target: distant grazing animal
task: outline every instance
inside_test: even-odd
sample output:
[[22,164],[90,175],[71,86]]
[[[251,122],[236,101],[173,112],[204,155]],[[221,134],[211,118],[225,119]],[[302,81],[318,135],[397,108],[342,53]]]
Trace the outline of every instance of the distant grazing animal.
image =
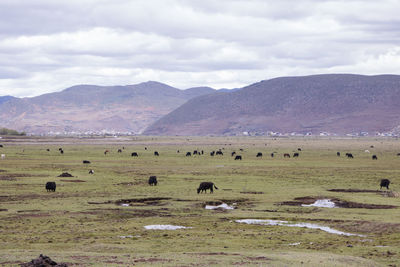
[[274,153],[269,154],[272,156],[270,157],[274,157]]
[[63,149],[61,147],[57,150],[62,151]]
[[243,151],[243,149],[241,148],[238,150]]
[[347,158],[354,158],[352,154],[353,153],[346,153]]
[[55,192],[56,190],[56,183],[54,182],[47,182],[45,187],[47,191],[47,192],[51,191]]
[[216,189],[218,189],[213,182],[204,182],[200,183],[198,190],[197,188],[197,191],[198,195],[201,191],[202,194],[203,190],[206,194],[208,188],[209,190],[210,188],[210,193],[213,193],[213,186]]
[[237,153],[235,151],[231,153],[231,156],[233,156]]
[[302,149],[300,148],[296,149],[299,151],[302,151]]
[[90,164],[91,162],[87,160],[83,160],[83,164]]
[[341,154],[340,153],[340,152],[338,152],[336,153],[339,158]]
[[201,155],[205,154],[204,153],[203,149],[202,151],[201,149]]
[[93,169],[89,170],[88,174],[89,173],[90,174],[94,174],[94,170]]
[[156,150],[154,153],[154,156],[159,156],[159,154]]
[[50,150],[51,149],[47,149],[45,150],[49,152]]
[[6,155],[5,154],[1,154],[1,159],[4,159]]
[[400,153],[397,153],[397,156],[400,156]]
[[233,160],[242,160],[242,156],[240,155],[236,155],[235,159]]
[[143,148],[146,150],[147,150],[147,147]]
[[150,184],[148,185],[152,185],[156,186],[157,184],[157,177],[155,176],[150,176],[149,179],[148,183]]
[[377,160],[378,159],[376,155],[372,155],[372,160]]
[[138,157],[138,153],[136,152],[132,152],[131,155],[131,157]]
[[198,153],[197,149],[196,151],[195,149],[193,152],[193,155],[197,155]]
[[299,152],[298,154],[297,152],[293,154],[293,157],[299,157]]
[[370,148],[374,148],[373,144],[372,146],[371,144]]
[[122,153],[122,151],[123,150],[119,149],[118,148],[117,153]]
[[0,143],[0,147],[3,147],[2,143],[1,145]]
[[108,155],[107,154],[109,151],[110,150],[105,150],[104,153],[104,155]]
[[284,154],[284,158],[290,158],[290,154],[286,153]]
[[264,155],[260,152],[258,152],[256,156],[257,157],[262,157]]
[[215,151],[211,151],[213,152],[210,152],[210,156],[214,156],[215,155]]
[[179,149],[178,151],[177,149],[177,153],[180,153]]
[[382,189],[382,187],[387,187],[385,188],[389,189],[390,180],[388,179],[381,179],[380,184],[380,189]]
[[223,152],[220,150],[216,152],[216,155],[223,155]]
[[64,154],[64,152],[61,148],[60,153],[63,154]]
[[187,152],[186,155],[186,157],[191,156],[191,152]]

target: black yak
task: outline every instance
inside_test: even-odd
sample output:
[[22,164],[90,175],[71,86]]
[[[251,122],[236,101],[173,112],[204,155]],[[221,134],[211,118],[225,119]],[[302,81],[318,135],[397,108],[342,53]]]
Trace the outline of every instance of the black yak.
[[204,191],[206,194],[206,190],[209,189],[210,189],[210,193],[213,193],[213,186],[216,189],[218,189],[213,182],[204,182],[200,183],[200,184],[198,189],[197,190],[198,195],[199,193]]

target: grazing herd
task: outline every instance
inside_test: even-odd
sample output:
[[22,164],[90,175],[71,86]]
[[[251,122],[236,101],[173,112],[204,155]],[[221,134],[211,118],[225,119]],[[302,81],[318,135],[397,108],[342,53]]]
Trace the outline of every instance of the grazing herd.
[[[207,192],[207,190],[210,190],[210,193],[213,193],[213,188],[218,189],[213,182],[202,182],[197,189],[197,193]],[[46,182],[45,189],[49,192],[56,192],[56,182]],[[390,179],[382,179],[380,182],[380,189],[385,188],[389,191]],[[193,155],[201,155],[205,154],[203,150],[196,150],[192,151],[186,152],[186,157],[190,157]],[[158,182],[157,180],[157,176],[151,175],[148,180],[148,184],[152,186],[156,186]],[[221,149],[210,152],[210,156],[219,155],[223,156],[224,154]],[[234,160],[243,160],[242,155],[238,155],[234,150],[231,154],[232,158],[234,155]],[[256,158],[263,158],[263,152],[257,152]],[[354,157],[352,153],[345,153],[346,157],[353,159]],[[296,158],[300,156],[299,152],[294,152],[292,157]],[[136,152],[132,152],[131,155],[133,157],[139,157],[139,154]],[[285,158],[289,158],[292,156],[288,153],[284,153],[283,156]],[[377,154],[372,155],[372,160],[378,160]],[[82,160],[83,164],[89,164],[92,163],[88,160]],[[158,151],[154,151],[153,155],[157,157],[160,156]],[[62,155],[64,152],[63,148],[59,148],[59,151]],[[273,152],[269,155],[273,158],[277,152]],[[90,174],[94,174],[94,170],[90,169],[88,173]],[[107,155],[110,151],[105,149],[104,155]],[[341,152],[336,152],[336,154],[339,158],[341,156]],[[122,149],[118,149],[116,153],[122,153]],[[5,154],[1,154],[1,158],[5,158]],[[366,154],[371,152],[369,150],[365,150]],[[297,151],[302,151],[302,149],[298,147]],[[181,153],[178,149],[176,153]],[[239,150],[243,152],[245,150],[241,149]],[[397,156],[400,156],[400,153],[397,153]],[[50,148],[45,150],[50,151]],[[147,150],[147,147],[144,149]],[[370,147],[373,148],[373,146]]]

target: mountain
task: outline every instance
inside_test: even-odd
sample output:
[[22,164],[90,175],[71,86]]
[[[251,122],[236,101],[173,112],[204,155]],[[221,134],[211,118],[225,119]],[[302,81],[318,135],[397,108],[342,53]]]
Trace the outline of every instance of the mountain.
[[3,102],[0,97],[0,126],[37,134],[52,132],[84,132],[105,130],[109,131],[130,132],[140,133],[149,125],[161,117],[194,97],[215,92],[216,90],[206,87],[193,88],[182,90],[158,82],[151,81],[134,85],[120,86],[109,86],[79,85],[68,88],[60,92],[47,94],[30,98],[11,98]]
[[13,99],[15,99],[15,97],[11,96],[0,96],[0,105],[3,103]]
[[370,133],[388,131],[400,126],[400,75],[387,75],[369,76],[346,74],[324,74],[299,77],[284,77],[262,81],[232,92],[219,92],[209,95],[200,96],[190,100],[175,110],[161,118],[145,130],[144,134],[151,135],[233,135],[248,132],[266,133],[268,131],[287,133],[294,132],[301,133],[314,132],[312,133],[327,132],[341,134],[365,131]]

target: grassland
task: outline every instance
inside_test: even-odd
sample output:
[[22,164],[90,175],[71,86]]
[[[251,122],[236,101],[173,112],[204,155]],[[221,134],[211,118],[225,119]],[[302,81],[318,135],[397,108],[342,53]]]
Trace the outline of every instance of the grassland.
[[[65,262],[72,266],[235,266],[396,266],[400,261],[400,210],[400,199],[397,194],[400,172],[400,142],[394,139],[278,139],[255,137],[240,138],[148,137],[114,138],[55,138],[10,137],[1,139],[0,153],[6,155],[0,162],[0,266],[16,266],[20,263],[27,262],[41,254],[47,255],[57,262]],[[313,223],[356,235],[347,236],[328,233],[321,230],[295,227],[241,224],[234,221],[251,218]],[[358,208],[326,208],[297,206],[295,202],[324,198],[333,199],[339,203],[356,203]],[[213,181],[219,189],[212,194],[197,194],[196,189],[201,181]],[[165,224],[186,226],[191,228],[172,231],[162,230],[145,230],[144,225]],[[204,205],[223,203],[235,206],[234,210],[205,210]],[[381,178],[389,178],[392,182],[389,192],[377,192]],[[45,192],[46,181],[56,181],[57,192]],[[147,180],[150,175],[158,176],[158,186],[148,186]],[[186,151],[203,150],[205,155],[186,157]],[[333,192],[327,190],[352,188],[366,192]],[[296,152],[301,147],[299,158],[284,158],[283,154]],[[224,155],[211,157],[208,152],[222,148]],[[235,161],[231,155],[234,150],[244,159]],[[347,159],[342,155],[346,152],[352,152],[355,159]],[[56,177],[64,172],[72,174],[72,178]],[[138,152],[139,158],[131,157],[131,152]],[[257,151],[263,153],[263,158],[256,158]],[[372,154],[377,154],[378,160],[371,160]],[[153,151],[159,151],[160,157],[153,156]],[[64,154],[59,154],[58,147],[63,147]],[[83,164],[82,160],[90,160],[91,164]],[[89,169],[94,169],[94,175],[88,174]],[[343,152],[341,157],[336,156],[337,151]],[[271,152],[276,152],[274,158],[269,157]]]

